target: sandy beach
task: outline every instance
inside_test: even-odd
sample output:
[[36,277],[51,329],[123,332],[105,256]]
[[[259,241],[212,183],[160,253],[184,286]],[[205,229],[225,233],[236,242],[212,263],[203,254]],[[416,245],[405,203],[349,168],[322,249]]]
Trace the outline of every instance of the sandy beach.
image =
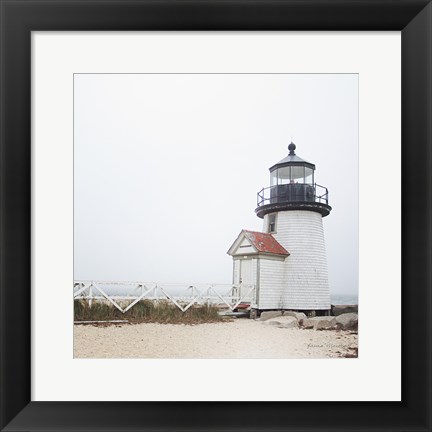
[[237,319],[229,322],[193,325],[175,324],[125,324],[104,326],[82,325],[74,325],[74,358],[81,358],[245,358],[328,358],[355,357],[357,353],[358,335],[350,331],[290,329],[266,325],[262,322],[248,319]]

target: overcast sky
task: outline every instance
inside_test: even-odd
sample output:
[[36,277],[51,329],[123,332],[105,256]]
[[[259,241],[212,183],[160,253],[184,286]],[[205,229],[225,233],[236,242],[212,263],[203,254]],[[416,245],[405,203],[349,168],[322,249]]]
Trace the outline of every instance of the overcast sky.
[[296,155],[316,165],[315,182],[329,188],[329,203],[334,209],[324,221],[331,293],[357,294],[358,285],[358,76],[353,74],[252,74],[248,75],[190,74],[75,75],[74,92],[74,279],[195,283],[232,283],[232,259],[226,252],[242,229],[262,231],[262,220],[255,215],[256,193],[263,187],[269,186],[269,168],[288,154],[287,147],[292,138],[297,146]]

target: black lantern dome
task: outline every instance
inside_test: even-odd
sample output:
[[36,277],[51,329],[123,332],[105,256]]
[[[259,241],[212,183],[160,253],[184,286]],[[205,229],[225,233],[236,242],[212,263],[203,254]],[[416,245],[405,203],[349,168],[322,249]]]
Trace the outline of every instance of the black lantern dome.
[[327,217],[332,208],[328,205],[328,189],[315,183],[315,165],[302,159],[295,154],[296,146],[292,141],[288,147],[289,153],[286,157],[274,165],[269,169],[270,173],[270,187],[265,188],[258,192],[256,213],[261,218],[268,213],[281,210],[307,210],[316,211]]

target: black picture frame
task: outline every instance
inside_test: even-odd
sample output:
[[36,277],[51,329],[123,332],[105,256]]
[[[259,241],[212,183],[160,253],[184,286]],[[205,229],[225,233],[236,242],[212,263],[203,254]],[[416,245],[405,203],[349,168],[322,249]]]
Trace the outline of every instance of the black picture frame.
[[[1,253],[0,318],[0,425],[1,431],[95,431],[182,430],[313,431],[431,431],[431,366],[431,153],[432,7],[429,0],[218,0],[205,1],[191,0],[0,0],[1,28],[1,120],[0,198],[1,202],[0,249]],[[388,202],[390,211],[402,212],[402,402],[298,402],[292,403],[249,402],[133,402],[31,402],[31,329],[30,322],[31,247],[31,32],[37,30],[90,30],[94,31],[125,30],[354,30],[402,31],[402,210]],[[329,377],[329,385],[350,385],[335,382],[335,377]]]

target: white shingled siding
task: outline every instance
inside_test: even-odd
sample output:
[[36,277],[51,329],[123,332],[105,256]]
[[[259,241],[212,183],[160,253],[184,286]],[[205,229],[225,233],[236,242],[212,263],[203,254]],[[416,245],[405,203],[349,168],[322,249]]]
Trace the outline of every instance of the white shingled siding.
[[[276,231],[273,235],[277,241],[288,250],[290,254],[283,263],[262,259],[260,267],[260,280],[259,309],[285,308],[292,309],[330,309],[330,294],[328,282],[328,274],[322,218],[321,214],[316,212],[300,210],[278,211]],[[264,229],[266,229],[268,214],[264,218]]]
[[284,261],[273,260],[265,258],[260,258],[259,269],[258,305],[258,309],[276,309],[283,308],[284,287],[285,263]]

